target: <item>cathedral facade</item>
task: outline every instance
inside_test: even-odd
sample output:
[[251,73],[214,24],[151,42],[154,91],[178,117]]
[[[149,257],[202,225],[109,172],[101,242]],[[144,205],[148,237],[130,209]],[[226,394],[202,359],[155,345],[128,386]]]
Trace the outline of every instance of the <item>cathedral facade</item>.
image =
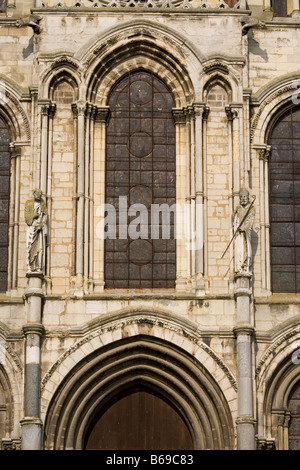
[[0,0],[0,445],[1,449],[46,450],[125,449],[204,450],[300,450],[300,0],[47,0]]

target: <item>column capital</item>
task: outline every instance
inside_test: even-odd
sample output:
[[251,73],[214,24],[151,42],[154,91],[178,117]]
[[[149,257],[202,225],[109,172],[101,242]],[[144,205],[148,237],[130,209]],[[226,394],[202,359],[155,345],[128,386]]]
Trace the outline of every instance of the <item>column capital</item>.
[[31,322],[33,323],[28,323],[25,325],[23,325],[22,329],[25,336],[31,334],[36,334],[40,336],[41,336],[45,333],[45,329],[43,325],[39,323],[37,323]]
[[255,328],[250,324],[246,323],[242,324],[242,323],[233,328],[233,331],[236,336],[243,335],[252,336],[255,332]]
[[238,111],[231,105],[227,105],[229,106],[225,106],[225,110],[227,117],[228,121],[232,121],[236,118],[238,117]]
[[185,124],[187,120],[187,108],[173,108],[172,111],[172,113],[175,124]]
[[76,117],[81,116],[85,116],[88,104],[89,104],[88,102],[81,100],[83,101],[79,101],[72,103],[71,107],[74,115]]
[[41,114],[45,116],[48,116],[50,111],[50,109],[52,105],[52,101],[49,99],[40,99],[37,104],[40,106],[41,110]]
[[94,116],[95,122],[98,122],[107,123],[109,119],[110,115],[110,108],[107,106],[101,106],[103,107],[98,106],[95,108],[95,112]]

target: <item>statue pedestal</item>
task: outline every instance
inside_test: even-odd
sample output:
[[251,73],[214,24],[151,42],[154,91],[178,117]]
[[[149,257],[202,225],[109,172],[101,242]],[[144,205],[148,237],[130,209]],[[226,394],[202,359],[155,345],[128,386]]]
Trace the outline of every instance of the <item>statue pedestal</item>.
[[253,414],[253,388],[252,355],[252,336],[254,333],[254,328],[250,322],[250,302],[252,292],[250,286],[251,274],[236,274],[235,279],[235,293],[237,309],[237,321],[234,330],[237,340],[238,385],[238,418],[236,422],[237,428],[237,442],[238,450],[256,450],[255,435],[255,420]]
[[24,386],[24,411],[25,417],[21,420],[22,434],[22,450],[42,450],[42,422],[40,418],[40,394],[41,372],[41,338],[44,332],[44,328],[42,324],[42,303],[44,295],[42,288],[43,274],[38,272],[27,273],[28,283],[28,287],[25,293],[25,297],[27,305],[27,324],[23,326],[23,331],[25,339],[25,363]]

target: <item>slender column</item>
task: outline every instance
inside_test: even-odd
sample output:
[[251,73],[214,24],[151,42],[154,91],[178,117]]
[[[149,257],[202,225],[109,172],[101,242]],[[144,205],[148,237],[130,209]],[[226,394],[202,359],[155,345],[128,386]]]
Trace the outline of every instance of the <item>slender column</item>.
[[25,296],[27,307],[27,323],[23,328],[25,339],[25,348],[24,407],[24,417],[21,421],[22,433],[22,450],[42,450],[42,430],[43,426],[40,414],[40,390],[41,368],[41,339],[44,329],[41,323],[42,313],[42,303],[44,295],[42,288],[43,275],[37,272],[27,273],[28,283],[28,287]]
[[37,103],[41,105],[41,146],[40,181],[40,188],[42,191],[43,195],[45,195],[47,191],[47,175],[48,153],[48,125],[50,105],[51,104],[49,100],[44,100]]
[[86,109],[85,134],[85,169],[84,198],[85,202],[84,219],[84,275],[85,291],[88,291],[89,267],[89,248],[90,236],[89,229],[90,201],[90,138],[91,114],[92,108],[89,104]]
[[[52,169],[53,147],[53,122],[55,114],[56,108],[55,103],[52,103],[49,108],[48,146],[47,174],[46,191],[46,197],[48,213],[50,216],[52,212]],[[51,294],[52,289],[51,270],[51,232],[50,227],[48,227],[47,244],[46,251],[47,249],[47,262],[46,283],[47,293]]]
[[[186,191],[184,178],[186,169],[185,170],[186,164],[186,113],[184,109],[173,109],[173,116],[175,124],[176,138],[176,204],[178,207],[182,208],[186,200]],[[176,282],[176,290],[186,290],[187,288],[188,267],[186,245],[188,241],[186,238],[186,231],[184,225],[184,217],[176,217],[176,242],[177,252],[176,259],[177,263]],[[192,187],[191,189],[191,195],[192,193]]]
[[202,142],[203,164],[203,190],[204,212],[204,275],[205,291],[208,292],[208,283],[209,283],[207,275],[208,273],[208,233],[206,227],[208,227],[208,212],[207,207],[208,203],[207,190],[207,122],[210,110],[208,105],[205,105],[203,115],[203,131]]
[[104,235],[104,226],[103,222],[104,218],[105,198],[105,163],[106,141],[106,128],[110,113],[109,107],[96,107],[94,117],[95,123],[93,129],[93,134],[95,133],[97,137],[97,145],[96,142],[92,144],[95,148],[93,148],[93,163],[94,173],[93,182],[91,182],[92,187],[94,204],[93,209],[93,214],[92,218],[94,231],[93,250],[93,260],[92,264],[93,268],[93,282],[94,292],[103,292],[105,282],[104,273],[105,244]]
[[[228,121],[228,130],[229,134],[228,139],[229,168],[229,214],[230,220],[232,220],[234,205],[235,184],[234,165],[234,154],[233,131],[233,122],[237,114],[232,110],[231,106],[227,106],[225,109]],[[233,278],[233,244],[230,245],[229,251],[230,265],[230,269],[232,270],[231,274],[231,278]],[[233,230],[231,226],[230,239],[231,239],[233,235]]]
[[84,233],[85,211],[85,122],[86,102],[77,102],[75,109],[77,113],[77,215],[76,238],[76,289],[79,293],[83,288],[84,260]]
[[237,324],[234,330],[237,338],[238,383],[238,417],[236,422],[237,426],[237,442],[238,450],[256,450],[255,435],[255,422],[253,410],[253,391],[252,350],[252,337],[254,329],[250,322],[250,303],[251,291],[250,286],[251,274],[246,274],[236,274],[235,279],[235,289],[237,312]]
[[292,17],[300,17],[300,0],[293,0],[293,6]]
[[[190,222],[192,215],[191,210],[192,194],[191,196],[192,180],[192,176],[194,179],[194,174],[192,174],[192,151],[191,122],[191,118],[189,110],[186,110],[186,210],[184,214]],[[191,283],[191,279],[194,273],[194,259],[193,252],[190,248],[188,258],[188,276]],[[191,230],[190,223],[187,223],[188,231],[187,236],[188,240],[191,240]]]
[[194,104],[195,126],[195,186],[196,218],[196,230],[195,253],[196,293],[200,295],[205,292],[204,279],[204,251],[203,247],[204,241],[204,202],[203,195],[204,197],[203,186],[203,146],[202,142],[203,136],[203,115],[204,109],[203,105]]
[[92,293],[94,289],[94,267],[93,263],[94,257],[94,132],[95,118],[96,108],[94,105],[91,109],[90,122],[89,142],[90,162],[89,184],[90,190],[89,199],[90,203],[89,208],[89,234],[90,238],[89,243],[89,270],[88,274],[89,278],[89,292]]
[[271,9],[271,0],[264,0],[264,10],[266,11],[270,11]]

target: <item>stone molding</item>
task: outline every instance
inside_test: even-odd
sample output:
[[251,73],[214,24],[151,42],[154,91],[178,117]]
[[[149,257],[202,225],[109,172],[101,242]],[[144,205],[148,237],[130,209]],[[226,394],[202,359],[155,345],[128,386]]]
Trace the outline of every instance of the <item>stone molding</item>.
[[146,0],[142,2],[135,0],[94,0],[87,6],[83,0],[76,0],[69,8],[63,0],[57,0],[53,6],[49,6],[47,2],[43,1],[41,7],[32,11],[42,11],[73,10],[94,10],[99,8],[104,9],[132,9],[141,10],[174,9],[186,9],[196,11],[203,11],[224,12],[229,13],[236,12],[238,13],[248,11],[244,0],[238,0],[237,4],[233,7],[229,7],[224,0],[220,0],[218,4],[214,7],[211,7],[208,1],[202,0],[200,5],[194,7],[192,1],[188,0],[162,0],[158,1],[152,0]]
[[111,323],[110,325],[104,326],[89,334],[88,334],[70,347],[61,355],[44,376],[41,382],[41,389],[42,391],[56,370],[64,361],[68,357],[77,351],[81,346],[106,333],[112,333],[118,329],[134,325],[138,326],[147,325],[152,327],[157,326],[178,334],[184,338],[187,339],[196,345],[210,356],[214,361],[223,371],[235,391],[237,391],[237,383],[234,376],[230,370],[219,356],[196,335],[191,332],[189,332],[179,325],[174,324],[174,322],[159,318],[149,318],[141,314],[141,316],[134,318],[130,318]]

